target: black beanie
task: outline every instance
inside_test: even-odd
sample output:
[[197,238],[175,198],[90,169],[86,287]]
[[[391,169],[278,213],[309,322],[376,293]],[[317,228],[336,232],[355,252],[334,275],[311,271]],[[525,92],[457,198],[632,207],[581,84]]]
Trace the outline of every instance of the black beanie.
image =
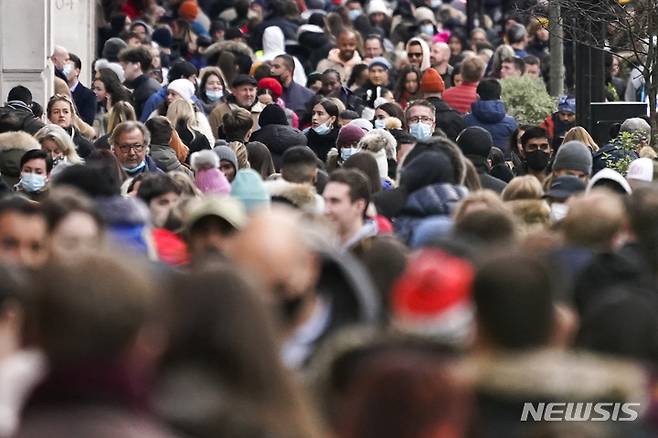
[[288,125],[288,121],[286,115],[284,111],[279,105],[275,104],[269,104],[264,108],[259,117],[258,120],[259,125],[262,127],[270,125]]
[[483,128],[478,126],[473,126],[465,129],[461,132],[457,138],[457,143],[463,154],[467,156],[478,156],[487,158],[493,146],[493,140],[491,134]]
[[7,99],[9,101],[21,101],[27,105],[30,105],[32,102],[32,95],[29,89],[23,86],[19,85],[11,89],[8,94]]
[[455,171],[449,158],[445,153],[438,151],[429,151],[421,154],[408,164],[404,168],[401,175],[400,184],[405,187],[408,193],[411,193],[426,186],[442,183],[451,183],[455,178]]

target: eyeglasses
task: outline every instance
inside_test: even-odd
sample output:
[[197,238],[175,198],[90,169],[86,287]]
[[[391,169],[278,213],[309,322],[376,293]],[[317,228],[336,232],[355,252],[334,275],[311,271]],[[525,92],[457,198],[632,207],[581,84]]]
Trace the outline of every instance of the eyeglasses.
[[421,58],[422,56],[422,52],[408,52],[407,55],[408,58]]
[[123,153],[128,153],[131,149],[138,153],[144,151],[145,147],[145,145],[141,144],[121,144],[123,145],[118,145],[118,149]]
[[416,117],[411,117],[408,119],[408,123],[411,124],[422,122],[425,123],[433,123],[434,119],[430,117],[426,116],[414,116]]

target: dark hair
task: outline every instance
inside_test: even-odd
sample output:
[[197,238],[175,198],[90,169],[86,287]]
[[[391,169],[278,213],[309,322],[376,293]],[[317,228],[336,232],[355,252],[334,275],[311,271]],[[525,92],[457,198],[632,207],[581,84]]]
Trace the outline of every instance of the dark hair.
[[174,193],[180,195],[181,189],[179,185],[168,175],[159,173],[148,173],[142,178],[141,183],[137,192],[137,197],[143,200],[148,205],[151,201],[153,199],[168,193]]
[[521,138],[521,142],[524,149],[530,139],[537,138],[547,138],[550,144],[550,139],[546,130],[546,129],[537,126],[533,126],[528,128],[524,133]]
[[366,210],[371,198],[371,191],[370,182],[367,176],[361,170],[355,169],[339,169],[330,173],[328,183],[332,182],[345,184],[349,186],[349,194],[351,202],[353,203],[361,199],[365,201],[366,205],[364,211]]
[[122,49],[118,56],[120,62],[139,63],[142,70],[144,73],[150,69],[152,61],[152,56],[149,50],[142,46],[139,47]]
[[517,138],[519,133],[527,131],[527,130],[532,128],[532,126],[530,125],[519,125],[514,131],[510,137],[509,147],[511,152],[517,155],[518,155],[518,151]]
[[118,102],[123,101],[133,104],[130,93],[121,83],[115,72],[107,68],[98,69],[99,79],[104,85],[107,92],[111,97],[113,107]]
[[367,176],[370,183],[371,195],[380,191],[382,187],[381,177],[379,173],[377,162],[373,154],[365,152],[360,152],[351,156],[343,163],[342,168],[345,169],[356,169],[362,171]]
[[204,70],[201,76],[198,89],[198,95],[207,103],[209,103],[207,99],[206,92],[206,85],[211,76],[213,75],[218,77],[223,89],[224,93],[227,93],[227,88],[220,70],[216,67],[210,67],[206,70]]
[[[108,162],[104,163],[97,161],[89,163],[89,159],[86,165],[74,165],[66,167],[62,172],[57,175],[53,182],[54,186],[71,186],[80,190],[92,198],[117,196],[121,193],[120,189],[121,181],[116,168],[112,168],[111,163]],[[98,152],[110,152],[108,151],[95,151]]]
[[318,81],[322,82],[322,74],[317,72],[310,73],[307,77],[306,87],[309,88],[313,83]]
[[294,59],[293,57],[287,54],[280,54],[282,55],[278,55],[274,58],[280,58],[284,63],[287,69],[292,73],[294,73],[295,68],[295,64]]
[[39,149],[34,149],[28,151],[21,157],[19,169],[23,168],[24,164],[31,160],[38,159],[43,159],[45,162],[48,175],[51,171],[53,166],[53,162],[51,157],[46,151]]
[[406,121],[405,114],[400,105],[394,102],[387,102],[380,105],[376,108],[382,110],[387,113],[390,117],[394,117],[399,119],[402,124],[402,129],[406,129]]
[[329,115],[330,116],[334,116],[335,118],[333,126],[334,128],[338,126],[339,111],[338,107],[334,102],[329,99],[324,98],[319,101],[316,105],[318,104],[322,106]]
[[541,63],[540,59],[536,56],[532,55],[528,55],[523,58],[525,65],[540,65]]
[[15,213],[27,216],[44,216],[42,208],[40,204],[33,202],[22,196],[15,195],[11,195],[0,199],[0,216],[1,216],[7,213]]
[[81,70],[82,68],[82,64],[80,59],[78,56],[74,54],[69,52],[69,57],[70,59],[73,63],[76,69]]
[[544,346],[550,338],[554,322],[553,299],[553,279],[547,267],[538,259],[528,254],[507,254],[495,258],[485,263],[476,274],[473,286],[473,294],[478,324],[486,335],[497,347],[518,350]]
[[458,63],[453,66],[453,69],[450,75],[451,83],[453,83],[454,85],[456,75],[462,74],[461,63]]
[[281,173],[285,180],[295,183],[311,183],[316,172],[318,159],[314,152],[307,146],[295,146],[286,150],[283,154],[281,160]]
[[476,244],[484,245],[492,247],[498,247],[506,245],[514,241],[516,237],[516,228],[514,220],[511,214],[505,211],[500,211],[492,209],[487,209],[483,210],[479,210],[468,213],[455,222],[454,231],[457,236],[466,239],[474,239]]
[[243,108],[237,108],[228,112],[222,117],[223,129],[227,142],[235,141],[244,142],[246,135],[253,126],[253,120],[251,116],[251,113]]
[[21,101],[28,105],[32,102],[32,94],[28,88],[21,85],[19,85],[12,88],[9,92],[7,98],[8,101],[12,101],[14,100]]
[[501,63],[509,63],[514,64],[515,68],[521,72],[522,73],[526,72],[525,71],[525,64],[524,60],[519,57],[514,56],[516,57],[508,57],[503,59]]
[[155,116],[146,121],[145,125],[151,134],[151,144],[160,145],[169,145],[173,131],[173,127],[169,119],[163,116]]
[[399,101],[405,91],[406,78],[409,73],[413,73],[416,74],[418,85],[418,91],[420,91],[420,84],[422,76],[420,71],[415,64],[409,64],[402,69],[399,74],[397,83],[394,89],[394,98]]
[[500,100],[502,91],[502,87],[500,83],[497,79],[493,78],[484,78],[478,85],[476,91],[479,96],[481,100]]
[[[346,85],[348,88],[352,86],[357,80],[362,73],[364,71],[368,70],[368,66],[365,64],[358,64],[354,66],[352,70],[349,78]],[[338,72],[335,73],[338,74]],[[334,71],[336,70],[331,70]],[[340,74],[339,77],[340,79]]]
[[183,59],[179,59],[173,63],[168,73],[167,78],[168,82],[170,83],[178,79],[184,78],[186,79],[192,76],[197,75],[199,72],[195,65]]
[[59,188],[52,191],[46,199],[42,203],[42,207],[48,224],[48,228],[51,232],[70,214],[76,212],[84,213],[90,216],[96,223],[99,229],[103,228],[104,222],[93,202],[81,192],[72,188]]
[[[330,69],[325,70],[321,75],[322,78],[332,74],[336,75],[338,82],[341,82],[341,76],[339,72],[337,70],[333,69],[330,68]],[[354,66],[355,69],[357,67],[361,64],[357,64],[359,65]],[[367,65],[366,67],[364,63],[365,69],[363,69],[363,70],[367,69]]]
[[369,40],[378,40],[383,49],[384,45],[384,41],[381,35],[375,33],[371,33],[366,36],[363,41],[364,43]]

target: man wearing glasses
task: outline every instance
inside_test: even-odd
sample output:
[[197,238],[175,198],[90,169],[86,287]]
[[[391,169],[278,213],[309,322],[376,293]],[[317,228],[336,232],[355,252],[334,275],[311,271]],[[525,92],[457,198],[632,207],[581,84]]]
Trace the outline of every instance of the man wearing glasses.
[[150,142],[150,134],[148,130],[142,123],[133,121],[126,121],[116,126],[110,138],[110,142],[112,150],[123,170],[127,173],[130,178],[146,172],[162,172],[148,155]]

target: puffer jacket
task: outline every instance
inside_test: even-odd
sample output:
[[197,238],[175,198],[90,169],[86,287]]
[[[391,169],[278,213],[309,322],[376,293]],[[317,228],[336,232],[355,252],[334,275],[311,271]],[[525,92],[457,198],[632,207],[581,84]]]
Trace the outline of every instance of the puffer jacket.
[[265,144],[271,153],[276,172],[280,171],[281,161],[281,157],[286,150],[294,146],[307,146],[307,137],[299,130],[288,125],[280,125],[272,124],[264,127],[252,133],[250,137],[250,141],[257,141]]
[[500,148],[504,153],[506,158],[510,158],[510,138],[513,133],[518,127],[517,123],[513,117],[507,115],[504,103],[500,100],[478,100],[471,105],[471,112],[464,117],[464,121],[468,127],[477,126],[484,128],[490,133],[493,139],[494,146]]
[[452,214],[461,200],[467,196],[468,190],[466,187],[447,183],[439,183],[426,186],[413,192],[409,195],[403,208],[393,222],[396,235],[405,243],[409,243],[417,227],[426,219],[438,216],[448,216]]

